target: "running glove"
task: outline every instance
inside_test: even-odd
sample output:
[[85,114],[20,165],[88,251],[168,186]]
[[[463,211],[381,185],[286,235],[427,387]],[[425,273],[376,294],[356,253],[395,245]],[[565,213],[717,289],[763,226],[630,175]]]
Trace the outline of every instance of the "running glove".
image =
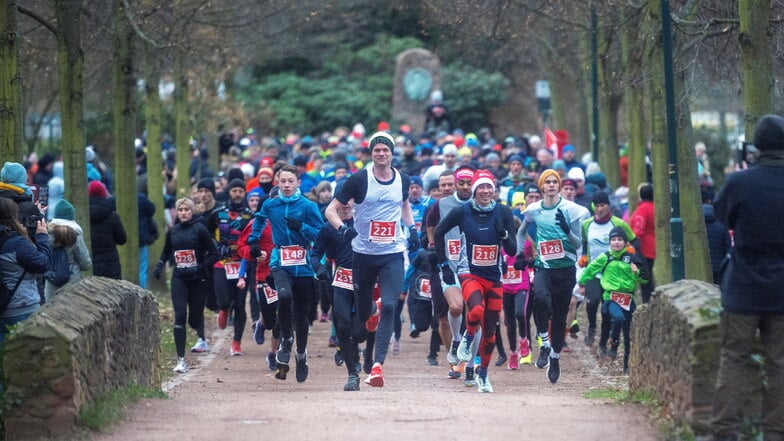
[[570,234],[570,227],[560,208],[556,211],[555,218],[557,224],[566,235]]
[[420,246],[419,235],[414,224],[409,228],[408,249],[409,252],[413,252],[419,249]]
[[156,265],[153,274],[156,280],[159,280],[164,266],[164,262],[159,260]]
[[302,227],[302,222],[294,218],[286,217],[285,220],[289,229],[293,231],[300,231]]
[[528,263],[527,262],[525,256],[521,253],[516,256],[516,259],[514,265],[513,265],[515,270],[521,271],[526,269]]
[[440,265],[441,269],[441,279],[443,284],[450,285],[455,285],[456,283],[455,276],[448,263],[445,262]]
[[357,231],[355,230],[353,226],[349,227],[345,225],[343,225],[339,231],[340,236],[341,234],[342,242],[350,241],[349,242],[355,237],[358,235]]
[[494,224],[495,226],[495,230],[499,239],[502,240],[506,240],[508,236],[508,232],[507,231],[504,227],[503,223],[496,219]]

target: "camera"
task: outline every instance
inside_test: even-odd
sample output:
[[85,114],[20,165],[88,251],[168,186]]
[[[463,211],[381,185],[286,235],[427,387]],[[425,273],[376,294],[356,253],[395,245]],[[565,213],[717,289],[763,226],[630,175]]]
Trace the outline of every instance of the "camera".
[[44,217],[42,214],[28,215],[20,214],[20,222],[25,228],[30,229],[36,229],[38,222],[44,219]]

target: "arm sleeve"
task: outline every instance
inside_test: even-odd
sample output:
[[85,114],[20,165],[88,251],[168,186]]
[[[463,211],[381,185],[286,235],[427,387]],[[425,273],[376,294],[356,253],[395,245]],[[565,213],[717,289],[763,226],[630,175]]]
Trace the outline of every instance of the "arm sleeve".
[[116,245],[124,245],[127,241],[127,236],[120,218],[116,213],[112,213],[113,218],[115,223],[114,230],[114,237]]
[[308,203],[306,209],[305,222],[302,223],[302,227],[300,233],[305,240],[312,243],[317,237],[324,223],[323,218],[318,210],[317,206],[313,203]]
[[603,268],[607,260],[607,256],[606,253],[602,253],[599,257],[590,262],[583,272],[578,281],[579,285],[583,285],[595,277],[598,272]]
[[215,243],[206,228],[199,228],[198,235],[201,248],[207,251],[202,263],[198,265],[198,269],[208,268],[214,265],[218,261],[219,257]]
[[521,226],[518,228],[516,236],[517,246],[518,249],[522,250],[524,246],[526,239],[527,234],[530,223],[527,216],[524,216]]
[[[355,203],[363,203],[367,190],[367,170],[364,169],[359,172],[350,176],[339,193],[334,196],[341,203],[345,205],[352,199],[354,199]],[[407,187],[406,190],[405,188],[407,195]]]
[[[516,241],[516,234],[514,220],[514,216],[509,208],[505,206],[504,205],[503,216],[504,226],[507,232],[507,237],[502,244],[507,255],[514,256],[517,254],[518,249]],[[521,252],[522,248],[520,248]]]
[[268,199],[260,208],[254,215],[253,226],[246,243],[251,244],[258,242],[264,227],[266,223],[267,216],[266,215],[266,207],[268,207],[267,203]]
[[85,271],[91,268],[92,264],[92,261],[82,235],[78,235],[76,243],[73,249],[73,254],[75,262],[78,264],[80,271]]

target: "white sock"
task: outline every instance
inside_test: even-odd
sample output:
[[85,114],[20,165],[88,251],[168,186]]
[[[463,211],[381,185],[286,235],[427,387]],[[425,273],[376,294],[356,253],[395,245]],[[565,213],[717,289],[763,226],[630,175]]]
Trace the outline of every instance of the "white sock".
[[448,321],[452,334],[452,341],[461,341],[461,335],[460,330],[462,318],[461,316],[454,317],[448,312]]

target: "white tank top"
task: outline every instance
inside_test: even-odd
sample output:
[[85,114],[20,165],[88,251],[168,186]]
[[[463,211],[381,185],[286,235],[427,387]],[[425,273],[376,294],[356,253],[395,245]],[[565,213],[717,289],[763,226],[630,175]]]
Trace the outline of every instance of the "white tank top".
[[379,183],[373,174],[372,167],[367,170],[368,183],[366,196],[361,204],[355,204],[354,211],[355,228],[358,234],[352,241],[352,247],[354,251],[363,254],[378,255],[398,253],[406,251],[407,245],[401,222],[403,196],[401,174],[393,168],[394,177],[392,182],[388,185]]

